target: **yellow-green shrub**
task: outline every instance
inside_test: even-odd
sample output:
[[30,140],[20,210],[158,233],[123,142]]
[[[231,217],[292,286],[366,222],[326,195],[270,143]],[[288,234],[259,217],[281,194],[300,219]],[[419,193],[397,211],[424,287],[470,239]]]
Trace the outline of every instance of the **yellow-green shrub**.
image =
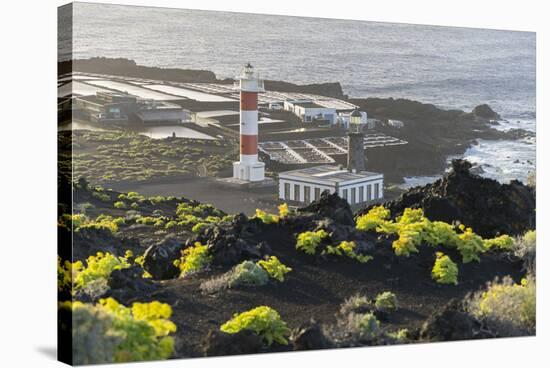
[[287,216],[288,216],[289,212],[289,207],[287,203],[284,203],[278,206],[279,215],[279,218],[283,218]]
[[195,242],[194,246],[186,248],[182,252],[182,257],[178,260],[174,261],[174,265],[180,269],[180,276],[182,277],[192,272],[196,272],[204,268],[211,262],[212,258],[209,254],[207,245],[203,245],[199,242]]
[[485,239],[484,242],[484,247],[488,250],[492,250],[492,249],[509,251],[514,249],[514,239],[508,235],[503,235],[490,239]]
[[501,281],[496,280],[488,284],[486,290],[474,294],[467,303],[467,310],[478,318],[483,319],[491,329],[496,331],[502,336],[526,335],[534,333],[536,328],[536,284],[535,279],[531,276],[522,280],[520,284],[516,284],[510,277],[506,277]]
[[458,268],[456,264],[452,261],[450,257],[440,252],[436,252],[436,259],[432,271],[432,277],[437,283],[446,284],[452,284],[457,285],[458,283],[457,276],[458,278]]
[[[94,355],[90,353],[86,363],[124,362],[166,359],[173,355],[174,341],[170,334],[176,331],[176,325],[169,320],[173,311],[169,305],[155,301],[148,303],[134,303],[131,308],[118,303],[114,298],[101,299],[97,305],[86,304],[79,302],[68,302],[60,304],[60,308],[70,309],[75,317],[86,313],[87,318],[74,318],[73,335],[75,343],[75,350],[82,354],[88,353],[88,349],[94,350],[94,345],[97,345],[99,352],[110,346],[114,357],[103,357],[94,361]],[[102,334],[89,339],[91,333],[96,333],[94,327],[100,320],[105,328],[101,329]],[[86,346],[80,346],[83,341]]]
[[366,215],[361,216],[357,219],[356,224],[357,229],[365,231],[371,231],[376,230],[377,227],[387,222],[390,216],[390,211],[382,206],[376,206],[371,209]]
[[118,209],[123,209],[127,208],[126,204],[122,201],[119,201],[115,202],[113,206]]
[[480,261],[479,255],[486,251],[486,247],[485,249],[483,238],[473,232],[472,228],[466,228],[461,224],[460,228],[464,232],[458,236],[459,240],[457,247],[458,251],[462,254],[463,263],[467,263],[473,260]]
[[[255,263],[247,260],[248,261],[244,261],[233,268],[230,272],[230,276],[227,280],[229,287],[240,286],[262,286],[268,283],[269,277],[268,273],[262,267]],[[225,277],[222,279],[225,280]]]
[[200,222],[196,224],[192,227],[192,232],[196,233],[200,233],[206,228],[209,226],[208,224],[203,222]]
[[95,220],[89,220],[84,222],[79,226],[77,230],[88,228],[98,229],[102,229],[107,230],[113,233],[117,232],[119,230],[119,226],[125,223],[124,217],[117,217],[115,218],[109,215],[102,214],[98,216]]
[[262,210],[258,209],[256,209],[255,216],[253,217],[258,218],[264,223],[267,224],[271,224],[278,223],[279,221],[279,216],[272,214],[270,214]]
[[256,263],[265,269],[269,275],[271,277],[283,283],[285,274],[293,270],[292,269],[281,263],[276,256],[272,256],[267,260],[261,260]]
[[510,250],[513,245],[513,239],[506,235],[486,240],[474,233],[471,228],[467,228],[463,225],[458,226],[459,231],[452,225],[439,221],[431,221],[425,217],[422,209],[416,209],[406,208],[401,216],[394,221],[388,220],[390,211],[381,206],[372,208],[367,214],[357,218],[357,228],[361,230],[375,230],[380,233],[393,234],[398,235],[398,239],[391,244],[397,256],[408,256],[412,253],[418,252],[418,246],[424,243],[434,247],[440,245],[448,248],[457,249],[460,253],[464,263],[480,260],[479,255],[490,249]]
[[98,252],[95,256],[88,257],[86,261],[86,266],[84,266],[82,262],[78,261],[72,264],[72,273],[74,280],[75,287],[80,288],[85,286],[89,283],[98,279],[108,279],[108,278],[114,270],[129,268],[130,264],[127,258],[115,256],[109,253]]
[[366,263],[374,258],[369,255],[365,255],[359,254],[355,252],[356,243],[352,241],[343,241],[336,247],[328,245],[326,249],[326,253],[339,256],[346,256],[352,259],[356,260],[361,263]]
[[387,311],[393,311],[397,309],[398,308],[397,299],[396,295],[393,293],[389,291],[384,291],[376,296],[375,301],[375,305],[378,310]]
[[64,262],[58,255],[57,260],[57,275],[58,291],[66,291],[70,292],[72,289],[72,284],[73,264],[69,261],[65,260]]
[[328,233],[322,229],[315,232],[310,231],[304,232],[299,234],[297,238],[296,249],[304,252],[307,254],[312,255],[316,253],[316,248],[320,245],[321,241],[327,237]]
[[289,344],[287,338],[290,334],[290,330],[280,316],[277,311],[267,306],[260,306],[250,310],[239,314],[235,314],[233,318],[222,325],[219,329],[223,332],[231,334],[237,333],[243,330],[250,330],[262,337],[268,346],[275,342],[285,345]]

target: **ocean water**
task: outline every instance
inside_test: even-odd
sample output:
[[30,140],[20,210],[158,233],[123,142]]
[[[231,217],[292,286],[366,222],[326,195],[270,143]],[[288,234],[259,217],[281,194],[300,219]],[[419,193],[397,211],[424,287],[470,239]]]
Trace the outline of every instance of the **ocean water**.
[[[344,92],[354,97],[403,97],[437,105],[443,108],[456,108],[469,111],[478,104],[487,103],[505,119],[499,129],[522,128],[535,131],[536,119],[536,33],[508,31],[296,17],[95,4],[75,3],[74,8],[74,22],[72,51],[74,59],[98,56],[129,58],[141,65],[212,70],[219,78],[236,76],[244,63],[251,62],[264,78],[300,83],[341,82]],[[483,142],[466,153],[466,157],[474,158],[487,167],[486,174],[506,182],[511,175],[523,180],[535,166],[535,141]],[[70,58],[69,40],[60,38],[60,59]],[[60,15],[61,30],[70,21],[68,17]],[[495,159],[509,156],[511,160]]]

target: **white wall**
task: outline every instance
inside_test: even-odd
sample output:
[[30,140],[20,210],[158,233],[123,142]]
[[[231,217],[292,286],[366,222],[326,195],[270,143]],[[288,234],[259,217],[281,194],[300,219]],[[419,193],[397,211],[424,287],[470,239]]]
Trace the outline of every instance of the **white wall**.
[[[324,190],[328,190],[332,193],[334,193],[336,189],[333,187],[324,185],[304,183],[300,182],[295,182],[291,180],[285,179],[279,179],[279,199],[285,200],[285,193],[284,189],[285,183],[290,184],[290,193],[289,200],[295,201],[304,202],[305,194],[305,187],[310,187],[310,201],[313,201],[315,197],[315,188],[319,188],[321,194]],[[294,191],[294,185],[299,185],[299,193],[300,197],[299,199],[295,198]]]

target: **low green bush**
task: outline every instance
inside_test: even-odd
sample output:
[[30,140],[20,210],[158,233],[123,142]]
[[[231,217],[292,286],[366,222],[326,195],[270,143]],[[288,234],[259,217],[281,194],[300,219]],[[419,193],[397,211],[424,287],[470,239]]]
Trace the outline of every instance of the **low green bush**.
[[530,274],[535,275],[536,273],[536,232],[533,230],[529,230],[522,236],[516,238],[514,242],[513,252],[516,257],[520,258],[523,262],[524,269]]
[[127,205],[122,201],[118,201],[114,203],[114,208],[119,209],[123,209],[127,208]]
[[366,296],[357,294],[346,299],[342,304],[339,312],[343,315],[347,315],[351,313],[363,313],[368,310],[370,310],[372,305]]
[[212,258],[209,254],[207,245],[203,245],[199,242],[197,242],[192,246],[187,248],[182,251],[182,257],[174,262],[174,265],[180,269],[180,277],[184,277],[186,275],[190,273],[196,272],[201,270],[211,263]]
[[272,214],[270,214],[262,210],[258,209],[256,209],[255,216],[253,217],[258,218],[264,223],[267,224],[271,224],[278,223],[279,221],[279,216]]
[[97,199],[103,202],[109,202],[111,201],[111,197],[107,194],[100,192],[92,192],[92,196]]
[[500,250],[509,251],[514,249],[514,239],[508,235],[502,235],[492,239],[488,239],[484,240],[484,247],[488,250]]
[[373,231],[377,229],[381,225],[387,223],[390,216],[390,211],[382,206],[376,206],[371,209],[366,215],[361,216],[357,219],[356,226],[358,230],[369,231]]
[[391,332],[387,333],[388,337],[393,340],[397,343],[405,343],[409,341],[408,334],[409,334],[408,329],[400,329],[400,330],[393,332]]
[[328,233],[324,230],[319,230],[315,232],[311,231],[300,233],[297,237],[296,249],[304,252],[310,255],[314,255],[317,247],[321,244],[322,240],[328,237]]
[[196,223],[192,228],[192,232],[197,233],[197,234],[202,233],[205,229],[209,227],[209,225],[208,223],[200,222],[198,223]]
[[280,282],[283,282],[285,276],[288,272],[292,271],[292,269],[281,263],[276,256],[272,256],[267,260],[261,260],[256,263],[263,268],[268,273],[270,277],[275,279]]
[[61,304],[59,308],[71,310],[73,318],[72,332],[76,363],[84,364],[93,364],[115,362],[124,362],[166,359],[172,355],[174,350],[174,341],[170,334],[176,331],[176,325],[169,319],[173,311],[169,305],[155,301],[148,303],[134,303],[131,308],[118,303],[114,298],[107,298],[94,305],[77,302],[66,302]]
[[178,225],[177,221],[171,220],[172,221],[168,221],[165,225],[165,229],[168,230],[177,226]]
[[397,298],[395,294],[389,291],[384,291],[376,296],[375,301],[375,306],[378,310],[385,311],[395,311],[398,307]]
[[485,239],[474,233],[472,229],[461,225],[457,228],[453,225],[438,221],[431,221],[425,217],[422,209],[406,208],[401,216],[394,221],[390,220],[390,211],[381,206],[373,208],[366,214],[357,218],[356,223],[357,230],[374,231],[387,234],[395,234],[399,237],[392,244],[395,254],[399,256],[408,256],[412,253],[418,252],[418,246],[424,244],[434,247],[439,245],[456,250],[461,254],[463,263],[480,260],[480,255],[490,249],[505,250],[512,250],[513,239],[506,235],[503,235],[493,239]]
[[129,268],[131,265],[126,257],[118,257],[109,253],[98,252],[96,255],[89,256],[86,260],[86,265],[79,261],[72,263],[70,272],[72,273],[75,288],[82,288],[91,282],[101,279],[107,280],[113,271],[122,269]]
[[290,334],[290,330],[282,319],[277,311],[267,306],[260,306],[250,310],[239,314],[235,314],[233,318],[222,325],[219,329],[223,332],[231,334],[237,333],[243,330],[248,330],[252,331],[258,335],[270,346],[274,342],[284,345],[289,344],[287,339]]
[[536,332],[536,283],[534,277],[530,276],[522,280],[520,284],[516,284],[510,277],[506,277],[500,281],[496,280],[488,284],[486,290],[478,292],[467,300],[467,310],[476,317],[484,321],[489,328],[500,336],[508,336],[531,335]]
[[342,241],[339,245],[335,247],[329,245],[324,252],[325,254],[341,256],[345,256],[352,259],[356,260],[361,263],[366,263],[374,258],[369,255],[358,254],[355,250],[356,248],[356,243],[352,241]]
[[347,315],[345,320],[340,323],[340,328],[346,334],[355,339],[371,341],[374,340],[380,336],[382,332],[380,328],[380,324],[376,317],[372,312],[362,313],[358,313],[352,312]]
[[436,252],[436,259],[432,271],[432,277],[437,283],[444,284],[451,284],[458,285],[458,268],[456,264],[452,261],[450,257],[440,252]]
[[242,286],[262,286],[268,283],[269,277],[268,273],[261,267],[257,264],[251,261],[245,261],[234,267],[235,268],[231,271],[231,275],[228,281],[229,287]]
[[78,231],[81,229],[89,228],[96,229],[102,229],[110,231],[112,234],[118,231],[121,225],[125,224],[125,219],[122,217],[114,217],[107,215],[101,214],[95,220],[86,219],[85,218],[75,230]]

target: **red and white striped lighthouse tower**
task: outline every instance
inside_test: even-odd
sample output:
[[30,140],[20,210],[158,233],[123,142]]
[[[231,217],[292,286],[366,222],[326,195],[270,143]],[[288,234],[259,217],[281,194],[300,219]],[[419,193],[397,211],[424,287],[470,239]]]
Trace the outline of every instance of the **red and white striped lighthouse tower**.
[[249,62],[245,67],[242,74],[238,76],[240,95],[240,162],[233,162],[233,177],[240,180],[253,182],[256,181],[261,181],[265,179],[265,164],[258,160],[258,110],[257,105],[258,97],[258,93],[264,92],[263,82],[258,76],[254,75],[254,71],[252,66]]

